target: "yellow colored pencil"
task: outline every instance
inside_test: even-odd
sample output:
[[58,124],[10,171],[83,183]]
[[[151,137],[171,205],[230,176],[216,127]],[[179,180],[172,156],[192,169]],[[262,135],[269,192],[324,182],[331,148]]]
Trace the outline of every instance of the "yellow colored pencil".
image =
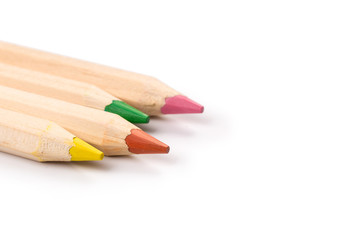
[[41,162],[54,161],[66,162],[75,161],[87,161],[102,160],[104,155],[102,152],[83,141],[53,122],[24,114],[0,108],[0,151]]

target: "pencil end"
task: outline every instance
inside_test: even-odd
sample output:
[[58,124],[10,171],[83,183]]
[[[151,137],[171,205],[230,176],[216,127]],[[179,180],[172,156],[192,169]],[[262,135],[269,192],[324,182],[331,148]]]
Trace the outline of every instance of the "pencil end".
[[128,121],[134,123],[148,123],[149,121],[149,116],[146,114],[133,107],[122,101],[116,100],[114,100],[111,104],[107,105],[104,110],[108,112],[110,112],[119,115]]
[[129,151],[136,154],[164,154],[168,153],[170,149],[169,146],[153,137],[150,135],[139,129],[133,129],[132,131],[131,129],[131,134],[127,136],[125,140],[128,146]]
[[203,113],[205,107],[185,96],[181,95],[177,95],[173,97],[166,98],[165,103],[165,105],[161,108],[161,112],[164,114],[176,114],[197,113]]
[[73,142],[74,146],[70,149],[71,161],[95,161],[102,160],[104,156],[103,152],[99,151],[99,150],[80,139],[76,137],[73,140]]

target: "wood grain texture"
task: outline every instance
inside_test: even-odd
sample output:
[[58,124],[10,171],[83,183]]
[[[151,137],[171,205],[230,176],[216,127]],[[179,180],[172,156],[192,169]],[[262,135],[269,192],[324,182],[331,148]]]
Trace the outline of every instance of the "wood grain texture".
[[125,139],[131,132],[132,129],[138,129],[136,126],[128,122],[119,116],[114,114],[91,108],[35,94],[3,86],[0,86],[0,107],[14,111],[51,120],[55,122],[80,138],[104,152],[105,155],[124,155],[131,154],[128,149]]
[[136,108],[150,115],[157,115],[162,114],[161,109],[164,106],[166,98],[173,97],[180,94],[180,93],[161,82],[157,79],[149,76],[113,68],[97,64],[75,59],[33,49],[15,45],[4,42],[0,42],[0,61],[4,63],[42,72],[96,85],[102,89],[119,98]]
[[0,63],[0,85],[6,86],[17,89],[30,92],[49,97],[51,97],[70,102],[102,110],[104,110],[106,106],[111,104],[113,100],[118,100],[118,99],[106,92],[93,85],[60,77],[26,69],[6,64]]
[[0,84],[6,86],[54,98],[89,107],[114,113],[119,115],[131,122],[141,123],[145,123],[149,121],[149,117],[143,113],[121,101],[117,98],[99,88],[94,85],[57,76],[18,67],[11,65],[0,63]]
[[0,108],[0,151],[23,157],[37,161],[71,161],[71,156],[69,152],[73,145],[73,140],[75,136],[64,129],[55,123],[50,121],[34,117],[20,113],[7,110]]

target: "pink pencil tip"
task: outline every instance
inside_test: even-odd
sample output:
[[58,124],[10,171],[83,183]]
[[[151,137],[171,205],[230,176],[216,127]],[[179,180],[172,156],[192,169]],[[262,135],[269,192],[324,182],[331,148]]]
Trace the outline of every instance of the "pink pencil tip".
[[188,98],[184,96],[180,95],[177,95],[173,97],[166,98],[165,103],[165,105],[161,108],[161,112],[164,114],[174,114],[193,113],[201,113],[205,110],[203,106]]

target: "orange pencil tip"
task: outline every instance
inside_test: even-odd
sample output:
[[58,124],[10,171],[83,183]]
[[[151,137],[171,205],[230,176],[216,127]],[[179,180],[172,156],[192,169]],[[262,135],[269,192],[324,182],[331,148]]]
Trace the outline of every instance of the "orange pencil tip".
[[128,146],[128,150],[133,153],[138,154],[157,154],[155,153],[163,154],[168,153],[170,149],[169,146],[158,140],[150,135],[139,129],[133,129],[132,131],[131,129],[131,134],[127,136],[125,140]]

